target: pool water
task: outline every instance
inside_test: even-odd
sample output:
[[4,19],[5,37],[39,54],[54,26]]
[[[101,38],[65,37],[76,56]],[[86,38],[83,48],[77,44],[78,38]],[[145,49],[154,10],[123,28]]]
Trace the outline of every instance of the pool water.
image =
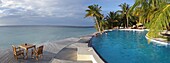
[[115,31],[107,32],[99,36],[95,37],[92,38],[92,45],[94,48],[98,53],[106,62],[111,63],[170,63],[170,48],[168,47],[163,46],[159,46],[155,44],[152,43],[148,44],[147,39],[146,40],[145,36],[147,32],[145,31],[130,31],[114,30]]

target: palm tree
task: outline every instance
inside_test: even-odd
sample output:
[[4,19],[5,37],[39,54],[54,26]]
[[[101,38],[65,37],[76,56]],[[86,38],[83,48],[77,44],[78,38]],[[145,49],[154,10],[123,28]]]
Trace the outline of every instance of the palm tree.
[[99,6],[96,4],[88,6],[88,9],[86,10],[87,14],[86,13],[85,17],[93,17],[95,21],[97,27],[96,28],[100,33],[101,33],[100,23],[99,25],[100,18],[103,18],[103,15],[99,12],[103,11],[101,10],[101,6]]
[[109,12],[107,16],[106,15],[105,19],[108,23],[108,25],[107,25],[109,29],[113,29],[111,28],[118,26],[119,18],[119,17],[118,13],[113,11],[114,12]]
[[111,24],[107,22],[109,21],[102,20],[104,21],[100,21],[100,25],[102,30],[107,30],[111,27],[109,26],[107,26]]
[[131,7],[130,11],[137,11],[139,18],[139,22],[145,23],[149,23],[149,28],[150,30],[147,34],[149,38],[152,38],[159,37],[158,33],[164,30],[167,30],[170,26],[169,27],[170,19],[170,11],[169,13],[170,9],[170,3],[169,5],[170,0],[136,0],[134,5]]
[[129,18],[130,14],[129,16],[129,10],[130,8],[128,4],[125,3],[118,6],[122,7],[120,8],[122,9],[117,11],[120,12],[122,16],[122,20],[125,28],[126,27],[127,28],[129,24]]

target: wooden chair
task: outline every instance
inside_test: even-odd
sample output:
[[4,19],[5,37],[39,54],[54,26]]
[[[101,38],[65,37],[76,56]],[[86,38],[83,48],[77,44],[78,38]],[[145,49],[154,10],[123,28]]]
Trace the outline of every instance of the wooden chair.
[[34,54],[36,56],[36,60],[38,60],[39,55],[42,59],[43,53],[43,47],[45,46],[41,45],[43,46],[40,46],[35,50],[32,49],[32,56],[31,54],[32,58]]
[[13,45],[12,44],[13,52],[14,56],[16,60],[18,60],[18,56],[22,55],[24,59],[24,50],[20,50],[22,49],[20,47],[16,47]]

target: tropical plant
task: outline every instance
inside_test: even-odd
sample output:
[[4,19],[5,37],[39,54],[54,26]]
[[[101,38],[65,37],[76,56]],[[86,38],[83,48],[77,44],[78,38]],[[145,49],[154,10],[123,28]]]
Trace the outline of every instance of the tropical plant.
[[126,3],[119,5],[121,8],[121,10],[116,11],[119,12],[120,12],[122,17],[122,21],[121,19],[122,22],[122,24],[126,29],[128,27],[129,23],[129,15],[130,17],[129,12],[130,6],[127,4]]
[[[97,21],[99,22],[99,26],[101,26],[99,28],[102,34],[103,30],[106,30],[104,29],[105,27],[106,26],[102,26],[106,24],[104,21],[104,17],[97,17]],[[103,16],[103,15],[102,14],[102,16]]]
[[87,14],[86,13],[85,17],[93,17],[95,21],[96,25],[97,26],[95,26],[97,30],[101,33],[100,23],[99,22],[102,17],[103,19],[103,15],[99,12],[103,11],[101,10],[101,6],[99,6],[96,4],[88,6],[88,9],[86,10]]
[[108,26],[107,24],[108,28],[109,29],[113,29],[111,28],[115,27],[119,25],[118,22],[119,24],[119,18],[120,20],[119,15],[118,13],[113,11],[114,12],[109,12],[107,16],[105,18],[106,22],[107,20]]
[[104,21],[100,21],[101,30],[108,30],[110,26],[107,25],[111,25],[107,22],[109,21],[102,20]]
[[148,33],[147,34],[149,38],[152,38],[159,37],[158,33],[164,30],[167,30],[169,28],[170,20],[170,3],[169,5],[170,0],[136,0],[134,5],[131,7],[130,11],[135,11],[136,13],[139,17],[139,22],[144,23],[145,25],[145,23],[149,24],[148,27],[150,29]]

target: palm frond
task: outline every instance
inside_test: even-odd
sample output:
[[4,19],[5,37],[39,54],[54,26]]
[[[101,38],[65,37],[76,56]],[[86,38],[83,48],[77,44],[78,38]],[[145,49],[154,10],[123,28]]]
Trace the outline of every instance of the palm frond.
[[169,20],[170,16],[170,4],[166,4],[162,5],[164,7],[160,8],[158,11],[157,10],[153,19],[151,19],[151,24],[150,27],[151,25],[150,30],[148,33],[148,36],[152,38],[157,37],[158,37],[158,33],[164,30],[168,30],[166,29],[169,28],[170,18]]

